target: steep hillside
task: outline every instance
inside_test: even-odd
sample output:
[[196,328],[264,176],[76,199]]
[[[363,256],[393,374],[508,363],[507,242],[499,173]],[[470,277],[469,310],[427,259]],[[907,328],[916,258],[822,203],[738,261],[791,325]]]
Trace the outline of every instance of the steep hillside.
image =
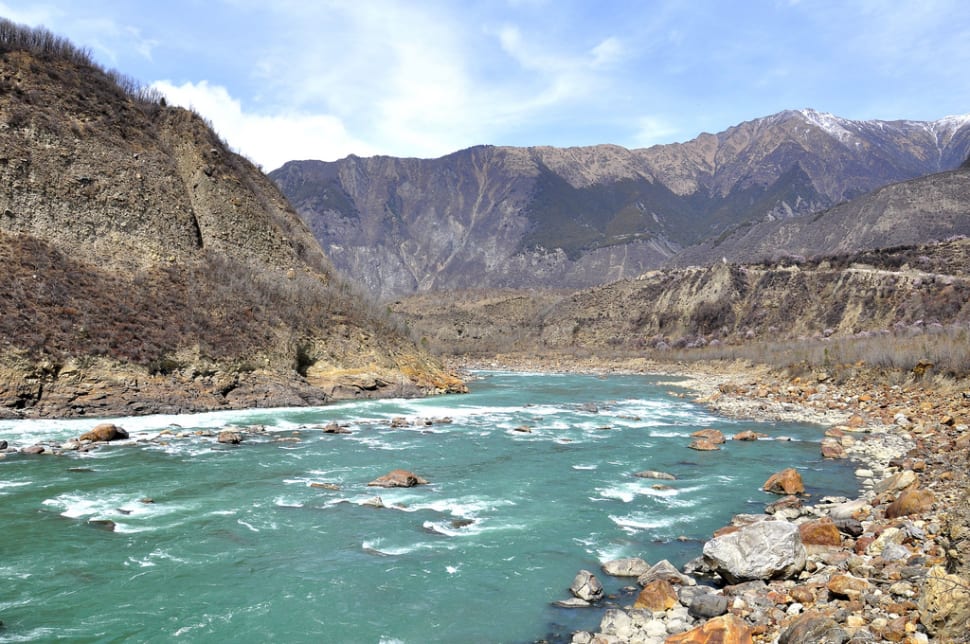
[[965,329],[970,320],[970,240],[961,239],[933,245],[905,247],[838,256],[797,264],[791,262],[737,265],[719,263],[710,267],[651,271],[635,279],[569,293],[478,292],[419,294],[396,302],[393,307],[408,319],[414,330],[438,351],[483,356],[512,352],[538,356],[548,352],[618,351],[630,356],[649,349],[696,347],[717,343],[739,344],[754,340],[789,341],[804,338],[841,337],[888,333],[919,334],[957,323]]
[[0,20],[0,255],[5,275],[0,292],[0,413],[24,415],[140,413],[325,402],[335,397],[419,392],[462,387],[430,358],[416,349],[386,316],[333,276],[330,261],[275,186],[246,160],[231,152],[196,114],[169,106],[130,80],[95,66],[85,52],[44,30],[31,30]]
[[930,122],[851,121],[809,110],[786,112],[740,124],[718,134],[703,134],[690,142],[635,150],[608,145],[570,149],[476,147],[433,160],[349,157],[338,162],[292,161],[270,174],[341,270],[363,281],[371,291],[383,297],[435,289],[527,287],[578,288],[633,276],[662,265],[678,251],[753,222],[779,220],[814,213],[887,184],[957,167],[970,153],[970,116]]
[[804,256],[915,244],[931,240],[941,240],[956,235],[970,235],[970,166],[965,162],[961,168],[883,187],[870,194],[810,216],[739,227],[716,238],[685,250],[669,262],[679,266],[707,264],[725,257],[728,261],[751,261],[788,254]]

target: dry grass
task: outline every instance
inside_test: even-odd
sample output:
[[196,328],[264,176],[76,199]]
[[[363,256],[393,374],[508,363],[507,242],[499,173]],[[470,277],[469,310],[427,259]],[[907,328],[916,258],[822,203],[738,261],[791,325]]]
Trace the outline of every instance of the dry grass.
[[970,376],[970,327],[963,325],[940,326],[932,325],[921,329],[909,327],[891,332],[858,337],[815,339],[769,342],[751,342],[734,345],[722,345],[686,350],[656,352],[652,357],[664,361],[744,360],[790,370],[794,375],[813,370],[828,370],[836,373],[863,366],[889,373],[923,376],[933,374],[959,379]]

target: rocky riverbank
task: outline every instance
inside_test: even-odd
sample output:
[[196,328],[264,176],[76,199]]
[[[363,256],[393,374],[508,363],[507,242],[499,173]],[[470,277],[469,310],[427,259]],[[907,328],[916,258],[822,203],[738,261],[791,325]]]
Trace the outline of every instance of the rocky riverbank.
[[[966,466],[970,463],[970,393],[966,382],[920,380],[911,376],[894,384],[882,375],[860,372],[836,382],[825,372],[790,378],[758,366],[707,364],[671,381],[717,412],[736,417],[815,422],[827,427],[820,439],[824,456],[856,460],[861,493],[857,498],[808,499],[796,489],[758,515],[739,515],[704,545],[703,552],[681,572],[664,562],[612,565],[638,576],[638,587],[629,587],[629,606],[607,609],[596,633],[577,632],[572,641],[585,644],[713,642],[777,642],[784,644],[890,642],[970,642],[970,509]],[[616,363],[591,360],[575,365],[527,360],[475,366],[594,371],[675,372],[668,366],[630,361]],[[593,582],[585,578],[579,586],[588,589]]]

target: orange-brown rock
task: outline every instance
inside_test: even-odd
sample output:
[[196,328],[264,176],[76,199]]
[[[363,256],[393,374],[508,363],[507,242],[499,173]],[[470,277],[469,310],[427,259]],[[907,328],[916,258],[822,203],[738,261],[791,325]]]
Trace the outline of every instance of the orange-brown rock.
[[665,644],[753,644],[753,630],[739,617],[730,613],[709,620],[702,625],[684,633],[670,636],[665,640]]
[[665,611],[678,605],[679,602],[677,594],[672,585],[664,579],[658,579],[646,585],[640,592],[634,604],[634,609],[644,609],[656,612]]
[[816,600],[815,593],[810,588],[802,586],[796,586],[791,589],[789,593],[793,600],[804,605],[808,605],[813,604]]
[[127,431],[111,423],[103,423],[96,426],[91,430],[81,435],[78,440],[85,440],[97,442],[104,442],[116,440],[127,439],[129,436]]
[[[865,420],[861,416],[857,415],[853,415],[846,423],[846,427],[857,429],[863,427],[865,424]],[[868,402],[872,398],[866,395],[860,396],[860,400],[864,402]],[[865,398],[867,400],[862,400]]]
[[835,574],[829,581],[827,585],[828,590],[835,595],[846,597],[850,599],[858,599],[863,592],[867,591],[870,587],[870,583],[865,579],[846,574]]
[[705,439],[715,444],[720,444],[725,442],[724,434],[720,430],[709,428],[696,431],[691,434],[691,437],[701,439]]
[[756,432],[750,430],[746,430],[733,435],[732,440],[739,441],[754,441],[763,438],[767,437],[767,435],[762,433]]
[[802,644],[828,642],[844,642],[850,637],[829,615],[819,611],[809,611],[797,617],[783,630],[778,640],[780,644]]
[[771,493],[788,495],[804,493],[805,489],[800,474],[793,468],[788,468],[772,475],[764,484],[763,489]]
[[701,438],[697,438],[688,445],[689,448],[700,451],[716,451],[720,449],[717,444],[707,439]]
[[836,459],[842,459],[847,457],[847,454],[843,446],[837,438],[827,437],[821,441],[820,452],[823,458]]
[[821,519],[804,523],[799,526],[799,531],[804,545],[809,546],[834,546],[836,547],[841,545],[841,534],[831,518],[825,517]]
[[913,487],[902,491],[899,495],[887,508],[885,514],[887,518],[896,518],[920,513],[929,511],[932,507],[935,500],[935,495],[931,490]]

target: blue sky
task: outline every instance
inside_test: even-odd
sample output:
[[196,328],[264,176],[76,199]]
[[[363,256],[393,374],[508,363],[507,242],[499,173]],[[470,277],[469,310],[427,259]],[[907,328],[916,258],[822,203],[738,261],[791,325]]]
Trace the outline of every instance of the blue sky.
[[235,148],[270,171],[290,159],[336,159],[350,154],[434,157],[477,144],[570,146],[612,143],[632,148],[686,140],[781,110],[809,107],[848,118],[929,120],[970,112],[970,15],[962,0],[756,0],[735,2],[707,0],[409,0],[165,0],[0,0],[0,15],[20,23],[43,26],[90,50],[100,63],[163,90],[173,102],[193,106]]

